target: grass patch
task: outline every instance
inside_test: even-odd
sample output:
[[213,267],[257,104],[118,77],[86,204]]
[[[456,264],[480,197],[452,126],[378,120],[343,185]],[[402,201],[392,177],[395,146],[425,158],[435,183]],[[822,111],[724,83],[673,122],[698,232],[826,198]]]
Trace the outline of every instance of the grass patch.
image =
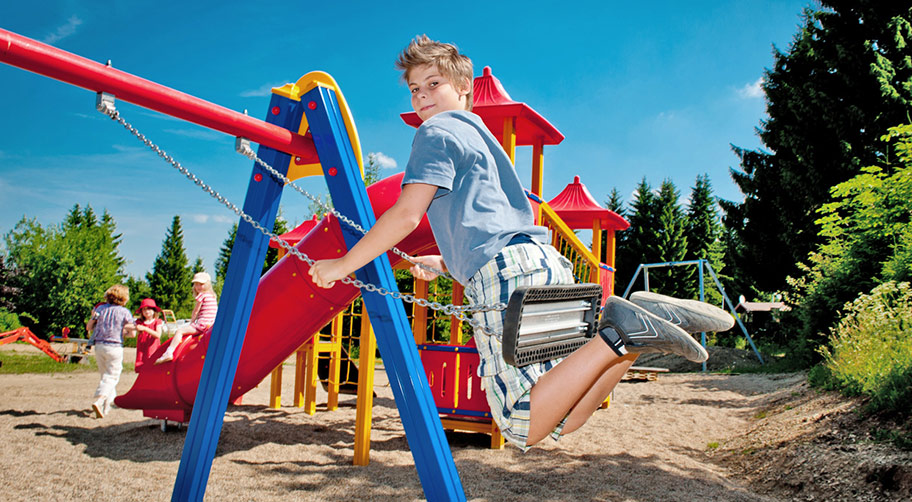
[[[0,374],[46,374],[65,373],[98,372],[94,357],[89,356],[87,364],[69,363],[65,362],[59,363],[42,353],[34,354],[25,354],[9,352],[4,352],[0,357],[1,364],[0,369]],[[124,363],[124,372],[134,371],[134,362]]]
[[715,449],[719,448],[720,444],[717,442],[710,442],[707,444],[707,448],[711,449]]

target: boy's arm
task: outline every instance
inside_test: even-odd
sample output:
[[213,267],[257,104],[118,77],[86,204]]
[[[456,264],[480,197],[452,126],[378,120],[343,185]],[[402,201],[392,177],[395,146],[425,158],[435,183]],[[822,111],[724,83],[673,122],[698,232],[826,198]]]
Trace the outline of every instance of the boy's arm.
[[314,283],[320,287],[329,288],[338,280],[357,270],[397,244],[417,227],[438,190],[438,186],[419,183],[405,185],[396,203],[380,217],[367,234],[342,258],[318,261],[310,268],[309,273]]

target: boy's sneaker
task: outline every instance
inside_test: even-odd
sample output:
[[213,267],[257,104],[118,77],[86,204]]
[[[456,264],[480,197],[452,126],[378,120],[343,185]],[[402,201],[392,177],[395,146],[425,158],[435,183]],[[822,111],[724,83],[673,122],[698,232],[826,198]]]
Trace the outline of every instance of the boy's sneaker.
[[630,294],[630,301],[657,316],[673,324],[690,333],[727,331],[734,326],[735,320],[729,313],[713,305],[695,300],[686,300],[644,291],[638,291]]
[[[599,331],[613,330],[621,337],[628,353],[667,353],[679,355],[691,361],[699,363],[708,360],[708,354],[704,348],[685,331],[625,299],[616,296],[612,296],[607,299],[602,311],[599,323]],[[606,339],[614,338],[610,336],[602,336]]]

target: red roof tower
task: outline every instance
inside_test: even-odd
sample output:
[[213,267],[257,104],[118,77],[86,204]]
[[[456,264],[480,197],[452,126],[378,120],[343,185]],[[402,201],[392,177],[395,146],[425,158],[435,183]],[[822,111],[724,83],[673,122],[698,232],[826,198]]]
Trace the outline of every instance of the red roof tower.
[[567,185],[564,190],[547,203],[571,229],[591,229],[593,233],[592,244],[592,250],[596,257],[601,258],[601,232],[605,230],[607,237],[605,263],[611,267],[615,268],[615,231],[626,230],[630,225],[626,220],[615,212],[600,206],[592,196],[584,184],[580,183],[580,177],[575,175],[573,183]]

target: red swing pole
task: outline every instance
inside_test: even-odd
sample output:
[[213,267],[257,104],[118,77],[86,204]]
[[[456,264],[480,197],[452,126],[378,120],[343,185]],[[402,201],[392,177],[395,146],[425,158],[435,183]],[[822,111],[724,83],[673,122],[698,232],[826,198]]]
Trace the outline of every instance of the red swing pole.
[[0,28],[0,62],[97,92],[105,92],[125,101],[235,136],[239,136],[283,152],[307,158],[315,157],[315,149],[312,140],[283,128],[150,81]]

